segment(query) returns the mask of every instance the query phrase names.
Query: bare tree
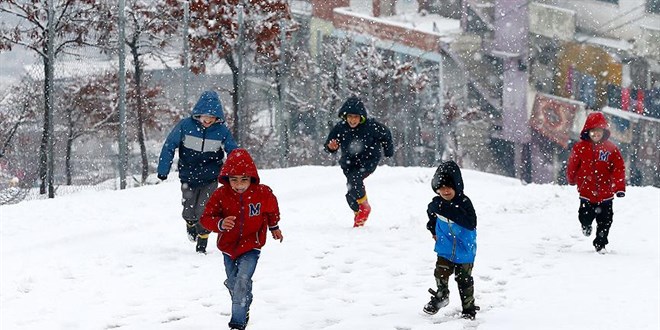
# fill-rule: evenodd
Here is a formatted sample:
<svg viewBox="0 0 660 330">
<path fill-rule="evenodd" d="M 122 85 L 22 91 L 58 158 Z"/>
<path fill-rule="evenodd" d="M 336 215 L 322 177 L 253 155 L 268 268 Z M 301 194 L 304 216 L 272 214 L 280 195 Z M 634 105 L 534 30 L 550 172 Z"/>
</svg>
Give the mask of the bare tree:
<svg viewBox="0 0 660 330">
<path fill-rule="evenodd" d="M 291 32 L 296 30 L 298 26 L 291 16 L 287 0 L 214 0 L 210 1 L 192 0 L 190 6 L 190 20 L 191 70 L 195 73 L 204 72 L 208 62 L 214 58 L 224 60 L 232 71 L 233 86 L 232 97 L 233 110 L 232 131 L 237 143 L 241 143 L 240 113 L 243 105 L 240 101 L 240 89 L 243 72 L 240 66 L 241 61 L 248 59 L 247 54 L 252 54 L 255 61 L 263 66 L 269 66 L 276 67 L 280 60 L 281 31 L 283 23 L 286 27 L 285 35 L 289 36 Z M 239 16 L 243 19 L 239 23 Z"/>
<path fill-rule="evenodd" d="M 48 16 L 48 1 L 24 1 L 0 0 L 0 13 L 13 17 L 16 23 L 11 26 L 6 22 L 0 25 L 0 51 L 11 51 L 14 46 L 20 46 L 32 51 L 42 59 L 44 68 L 44 98 L 45 102 L 44 113 L 44 126 L 40 148 L 40 159 L 39 163 L 41 184 L 40 193 L 46 194 L 46 176 L 48 163 L 47 150 L 47 143 L 52 133 L 48 129 L 51 125 L 49 103 L 52 98 L 50 92 L 53 83 L 46 73 L 51 71 L 54 65 L 49 59 L 48 52 L 49 35 L 54 36 L 55 40 L 51 40 L 53 51 L 56 59 L 58 55 L 65 53 L 73 48 L 88 45 L 90 40 L 97 36 L 93 32 L 107 30 L 111 21 L 107 19 L 109 15 L 104 2 L 79 0 L 60 0 L 53 4 L 54 14 L 54 20 L 53 24 L 55 31 L 49 31 Z M 49 195 L 52 195 L 53 187 L 49 187 Z"/>
<path fill-rule="evenodd" d="M 179 19 L 173 16 L 181 12 L 181 1 L 153 0 L 155 1 L 129 0 L 126 7 L 127 29 L 125 44 L 129 47 L 132 58 L 134 75 L 133 80 L 135 93 L 133 93 L 136 118 L 136 129 L 142 164 L 141 177 L 141 183 L 145 182 L 149 173 L 149 166 L 145 141 L 144 127 L 145 117 L 145 107 L 143 85 L 143 56 L 149 55 L 159 58 L 172 56 L 167 51 L 172 42 L 176 40 L 171 37 L 179 30 Z"/>
</svg>

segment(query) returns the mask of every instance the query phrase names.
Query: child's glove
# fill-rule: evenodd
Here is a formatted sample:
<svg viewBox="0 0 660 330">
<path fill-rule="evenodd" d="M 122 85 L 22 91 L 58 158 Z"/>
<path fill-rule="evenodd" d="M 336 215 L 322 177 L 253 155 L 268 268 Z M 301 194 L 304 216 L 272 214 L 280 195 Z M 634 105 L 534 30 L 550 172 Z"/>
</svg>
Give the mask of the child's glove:
<svg viewBox="0 0 660 330">
<path fill-rule="evenodd" d="M 616 195 L 616 197 L 621 198 L 625 197 L 625 192 L 617 192 Z"/>
<path fill-rule="evenodd" d="M 163 181 L 167 179 L 168 176 L 166 175 L 162 175 L 158 174 L 157 177 L 158 179 L 163 180 Z"/>
</svg>

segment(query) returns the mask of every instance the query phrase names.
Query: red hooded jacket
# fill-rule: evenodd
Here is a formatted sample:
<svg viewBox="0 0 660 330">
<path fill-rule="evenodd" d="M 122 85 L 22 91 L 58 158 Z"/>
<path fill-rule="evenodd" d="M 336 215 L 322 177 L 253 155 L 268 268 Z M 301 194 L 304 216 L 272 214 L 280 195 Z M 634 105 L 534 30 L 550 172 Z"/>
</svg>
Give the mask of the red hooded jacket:
<svg viewBox="0 0 660 330">
<path fill-rule="evenodd" d="M 582 139 L 574 145 L 568 160 L 566 176 L 569 184 L 577 186 L 580 198 L 596 203 L 612 199 L 615 192 L 625 192 L 625 164 L 620 152 L 616 145 L 608 140 L 610 134 L 608 122 L 601 112 L 589 113 L 579 139 Z M 589 129 L 600 128 L 604 129 L 602 141 L 595 143 L 589 138 Z"/>
<path fill-rule="evenodd" d="M 234 259 L 251 250 L 260 248 L 265 244 L 267 228 L 274 230 L 278 229 L 278 224 L 280 217 L 278 202 L 272 191 L 268 186 L 261 184 L 254 161 L 245 149 L 235 149 L 229 155 L 220 173 L 219 180 L 223 185 L 216 190 L 207 202 L 204 212 L 200 219 L 202 226 L 211 231 L 218 233 L 217 246 L 223 253 Z M 228 176 L 243 175 L 251 177 L 251 184 L 245 192 L 237 193 L 230 187 Z M 235 216 L 235 227 L 226 231 L 220 228 L 220 221 L 229 216 Z"/>
</svg>

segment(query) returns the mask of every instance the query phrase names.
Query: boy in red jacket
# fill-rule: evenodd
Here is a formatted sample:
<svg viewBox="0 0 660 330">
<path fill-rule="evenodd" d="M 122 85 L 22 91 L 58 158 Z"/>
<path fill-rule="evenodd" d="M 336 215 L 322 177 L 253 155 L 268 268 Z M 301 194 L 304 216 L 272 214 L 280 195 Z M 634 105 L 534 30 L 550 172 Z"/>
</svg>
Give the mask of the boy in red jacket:
<svg viewBox="0 0 660 330">
<path fill-rule="evenodd" d="M 615 194 L 619 197 L 625 197 L 625 165 L 620 152 L 616 145 L 608 140 L 610 134 L 608 122 L 602 113 L 595 112 L 588 115 L 580 136 L 581 140 L 574 145 L 568 160 L 566 177 L 569 184 L 577 186 L 580 197 L 580 204 L 578 217 L 582 227 L 583 234 L 588 237 L 592 231 L 592 223 L 595 218 L 597 225 L 597 230 L 593 245 L 598 253 L 607 253 L 605 247 L 608 243 L 608 236 L 613 218 L 612 202 Z"/>
<path fill-rule="evenodd" d="M 220 173 L 219 180 L 223 185 L 214 192 L 208 201 L 200 221 L 203 227 L 211 231 L 218 233 L 217 246 L 224 255 L 224 262 L 227 279 L 224 283 L 230 293 L 232 301 L 232 313 L 229 325 L 231 329 L 245 329 L 249 318 L 249 310 L 252 299 L 252 277 L 255 271 L 261 248 L 265 243 L 267 228 L 274 239 L 282 241 L 283 236 L 278 226 L 280 216 L 277 199 L 269 187 L 261 184 L 254 161 L 245 149 L 235 149 L 228 157 Z"/>
</svg>

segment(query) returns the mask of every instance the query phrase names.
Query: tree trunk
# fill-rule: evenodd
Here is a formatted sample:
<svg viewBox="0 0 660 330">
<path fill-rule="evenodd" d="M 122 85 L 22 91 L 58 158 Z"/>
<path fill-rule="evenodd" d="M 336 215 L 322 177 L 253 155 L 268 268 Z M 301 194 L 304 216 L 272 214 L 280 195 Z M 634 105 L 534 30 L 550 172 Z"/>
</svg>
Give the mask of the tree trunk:
<svg viewBox="0 0 660 330">
<path fill-rule="evenodd" d="M 72 151 L 72 147 L 74 139 L 73 126 L 74 124 L 71 115 L 72 110 L 70 107 L 66 112 L 68 129 L 67 130 L 67 138 L 65 160 L 65 167 L 66 185 L 71 185 L 72 183 L 71 159 Z"/>
<path fill-rule="evenodd" d="M 49 113 L 48 100 L 50 96 L 48 86 L 50 82 L 46 79 L 44 81 L 44 122 L 42 136 L 39 153 L 39 178 L 41 182 L 40 185 L 40 194 L 42 195 L 46 194 L 47 168 L 47 154 L 49 118 Z M 44 57 L 44 72 L 48 72 L 49 63 L 47 57 Z"/>
<path fill-rule="evenodd" d="M 144 120 L 143 116 L 144 114 L 142 92 L 141 84 L 142 74 L 138 51 L 137 36 L 135 36 L 132 43 L 128 43 L 133 57 L 135 75 L 134 79 L 136 87 L 135 95 L 137 105 L 136 109 L 137 121 L 137 136 L 140 150 L 142 166 L 141 177 L 141 184 L 145 183 L 149 173 L 149 167 L 144 134 Z"/>
<path fill-rule="evenodd" d="M 231 129 L 232 135 L 236 143 L 236 144 L 240 146 L 240 138 L 239 131 L 240 127 L 238 127 L 239 121 L 238 117 L 239 107 L 239 94 L 240 76 L 239 69 L 235 62 L 231 53 L 228 53 L 224 58 L 226 62 L 230 68 L 232 72 L 232 76 L 233 90 L 232 94 L 233 114 L 233 121 Z"/>
</svg>

